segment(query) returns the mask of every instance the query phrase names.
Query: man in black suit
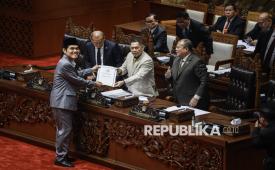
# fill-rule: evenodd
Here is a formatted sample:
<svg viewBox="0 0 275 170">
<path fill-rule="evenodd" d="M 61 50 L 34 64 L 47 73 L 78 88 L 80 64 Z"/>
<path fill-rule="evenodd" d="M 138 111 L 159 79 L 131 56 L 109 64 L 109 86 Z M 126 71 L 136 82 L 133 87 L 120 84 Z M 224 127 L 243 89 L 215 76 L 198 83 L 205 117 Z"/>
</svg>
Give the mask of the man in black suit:
<svg viewBox="0 0 275 170">
<path fill-rule="evenodd" d="M 262 65 L 262 69 L 265 73 L 269 74 L 271 68 L 272 68 L 275 58 L 275 49 L 274 51 L 275 45 L 275 20 L 274 16 L 271 22 L 272 22 L 272 26 L 269 30 L 265 32 L 261 32 L 260 36 L 259 37 L 258 42 L 255 49 L 254 54 L 260 53 L 261 61 Z"/>
<path fill-rule="evenodd" d="M 121 50 L 117 44 L 111 41 L 107 40 L 105 40 L 104 33 L 101 31 L 95 31 L 91 33 L 90 40 L 92 41 L 87 42 L 85 50 L 84 55 L 86 66 L 87 68 L 92 67 L 96 65 L 104 65 L 116 67 L 120 67 L 122 65 L 123 61 L 122 57 Z"/>
<path fill-rule="evenodd" d="M 180 12 L 177 14 L 176 21 L 176 34 L 179 39 L 183 39 L 185 38 L 191 40 L 192 43 L 195 48 L 196 48 L 199 43 L 202 42 L 203 42 L 204 46 L 205 46 L 207 55 L 209 60 L 210 56 L 213 52 L 213 41 L 209 33 L 202 23 L 199 22 L 194 20 L 189 17 L 188 13 L 184 12 Z"/>
<path fill-rule="evenodd" d="M 176 52 L 177 56 L 173 62 L 172 69 L 168 68 L 167 72 L 165 74 L 165 79 L 171 79 L 173 84 L 173 93 L 176 100 L 179 104 L 183 105 L 187 105 L 201 109 L 206 110 L 208 109 L 209 101 L 208 91 L 207 89 L 208 75 L 206 66 L 202 60 L 196 55 L 192 53 L 192 42 L 188 39 L 183 39 L 178 41 L 176 48 Z"/>
<path fill-rule="evenodd" d="M 237 9 L 235 5 L 233 4 L 228 4 L 226 5 L 225 6 L 224 13 L 225 15 L 218 18 L 217 22 L 212 26 L 210 27 L 209 28 L 210 31 L 220 32 L 226 34 L 231 34 L 239 36 L 239 38 L 242 38 L 244 32 L 245 22 L 238 16 L 237 15 Z"/>
<path fill-rule="evenodd" d="M 159 24 L 159 22 L 157 16 L 154 14 L 150 14 L 145 18 L 146 28 L 144 29 L 148 29 L 152 37 L 154 46 L 154 51 L 159 52 L 168 53 L 169 51 L 167 44 L 167 33 L 164 28 L 162 28 Z"/>
<path fill-rule="evenodd" d="M 252 131 L 253 142 L 256 147 L 260 149 L 265 149 L 266 153 L 265 159 L 263 161 L 264 166 L 264 170 L 274 170 L 275 168 L 275 117 L 275 105 L 274 101 L 270 101 L 269 103 L 264 104 L 261 108 L 261 115 L 258 120 L 255 124 L 255 128 L 253 132 Z"/>
<path fill-rule="evenodd" d="M 256 24 L 252 30 L 245 35 L 246 40 L 254 44 L 256 44 L 256 43 L 259 38 L 261 32 L 265 32 L 269 30 L 270 30 L 270 29 L 272 25 L 272 15 L 268 14 L 270 13 L 264 12 L 260 14 L 258 20 L 257 24 Z M 252 42 L 255 41 L 255 43 Z"/>
</svg>

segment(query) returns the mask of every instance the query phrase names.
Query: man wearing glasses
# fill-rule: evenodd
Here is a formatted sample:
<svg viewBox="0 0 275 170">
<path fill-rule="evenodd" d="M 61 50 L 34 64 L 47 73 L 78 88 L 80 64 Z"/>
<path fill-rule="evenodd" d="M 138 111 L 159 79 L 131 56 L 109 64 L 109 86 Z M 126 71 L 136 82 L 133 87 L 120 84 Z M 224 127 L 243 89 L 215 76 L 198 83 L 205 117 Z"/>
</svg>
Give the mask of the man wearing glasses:
<svg viewBox="0 0 275 170">
<path fill-rule="evenodd" d="M 159 24 L 159 22 L 157 16 L 154 14 L 150 14 L 146 17 L 145 21 L 146 27 L 145 29 L 148 29 L 149 32 L 152 37 L 154 45 L 154 50 L 155 52 L 159 52 L 168 53 L 169 51 L 167 44 L 167 33 L 164 28 L 162 28 Z"/>
</svg>

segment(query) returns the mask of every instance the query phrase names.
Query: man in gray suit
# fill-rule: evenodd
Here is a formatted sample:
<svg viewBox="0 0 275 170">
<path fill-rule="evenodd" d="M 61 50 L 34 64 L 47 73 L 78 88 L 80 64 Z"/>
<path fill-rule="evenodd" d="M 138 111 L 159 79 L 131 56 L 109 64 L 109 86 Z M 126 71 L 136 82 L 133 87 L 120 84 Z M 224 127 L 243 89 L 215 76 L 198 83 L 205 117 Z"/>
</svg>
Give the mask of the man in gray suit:
<svg viewBox="0 0 275 170">
<path fill-rule="evenodd" d="M 77 65 L 74 61 L 78 56 L 80 52 L 79 47 L 75 38 L 69 38 L 64 41 L 64 45 L 63 50 L 64 54 L 57 64 L 56 69 L 54 75 L 53 86 L 50 97 L 50 107 L 52 107 L 53 113 L 56 123 L 56 155 L 55 164 L 60 166 L 69 167 L 74 167 L 73 163 L 69 159 L 68 155 L 70 140 L 70 136 L 72 129 L 72 118 L 74 113 L 77 109 L 77 99 L 76 92 L 78 87 L 93 86 L 100 86 L 101 84 L 97 82 L 93 82 L 91 76 L 92 72 L 97 70 L 97 67 L 85 69 L 77 72 L 75 66 Z M 84 77 L 88 76 L 87 80 L 84 79 Z"/>
<path fill-rule="evenodd" d="M 203 61 L 199 57 L 192 53 L 192 42 L 188 39 L 182 39 L 177 43 L 176 50 L 177 57 L 175 59 L 172 66 L 172 69 L 168 68 L 167 72 L 165 74 L 166 79 L 172 79 L 173 85 L 173 92 L 174 96 L 179 104 L 183 105 L 187 105 L 201 109 L 206 110 L 208 109 L 208 101 L 209 103 L 207 87 L 208 76 L 207 69 Z"/>
<path fill-rule="evenodd" d="M 115 87 L 120 87 L 124 85 L 125 84 L 130 92 L 137 96 L 141 95 L 151 97 L 155 97 L 157 94 L 155 90 L 154 68 L 154 64 L 152 58 L 145 52 L 144 51 L 144 46 L 137 40 L 133 40 L 131 43 L 130 48 L 131 52 L 129 52 L 124 63 L 123 64 L 119 69 L 118 67 L 118 75 L 124 75 L 128 74 L 128 78 L 124 79 L 123 81 L 119 81 L 115 83 Z"/>
</svg>

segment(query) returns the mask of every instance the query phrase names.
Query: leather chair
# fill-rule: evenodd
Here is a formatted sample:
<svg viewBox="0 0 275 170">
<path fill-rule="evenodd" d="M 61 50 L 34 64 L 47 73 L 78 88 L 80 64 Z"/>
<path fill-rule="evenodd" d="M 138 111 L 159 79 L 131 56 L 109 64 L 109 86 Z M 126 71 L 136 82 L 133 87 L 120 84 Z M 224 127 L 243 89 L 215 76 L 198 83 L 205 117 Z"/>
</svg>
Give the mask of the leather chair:
<svg viewBox="0 0 275 170">
<path fill-rule="evenodd" d="M 130 51 L 130 45 L 128 44 L 123 44 L 119 43 L 118 45 L 120 48 L 123 59 L 124 61 L 126 58 L 126 57 Z"/>
<path fill-rule="evenodd" d="M 275 80 L 271 80 L 270 79 L 269 84 L 268 90 L 266 94 L 267 102 L 271 101 L 275 101 Z"/>
<path fill-rule="evenodd" d="M 248 118 L 252 116 L 253 116 L 254 106 L 255 96 L 255 92 L 256 86 L 255 88 L 256 73 L 253 71 L 251 71 L 236 67 L 232 67 L 230 75 L 230 84 L 229 86 L 227 95 L 225 99 L 221 99 L 216 101 L 216 105 L 217 105 L 215 109 L 212 108 L 211 111 L 212 111 L 230 116 L 234 116 L 244 118 Z M 213 103 L 213 101 L 210 102 Z"/>
</svg>

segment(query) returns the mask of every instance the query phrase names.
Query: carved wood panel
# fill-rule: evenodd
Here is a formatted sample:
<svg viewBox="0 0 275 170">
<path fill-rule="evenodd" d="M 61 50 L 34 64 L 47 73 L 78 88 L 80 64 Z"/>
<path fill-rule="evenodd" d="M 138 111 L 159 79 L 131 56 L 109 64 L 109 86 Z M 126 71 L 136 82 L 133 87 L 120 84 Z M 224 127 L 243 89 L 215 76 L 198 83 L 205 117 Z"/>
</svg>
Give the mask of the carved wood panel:
<svg viewBox="0 0 275 170">
<path fill-rule="evenodd" d="M 12 93 L 0 92 L 0 126 L 2 127 L 6 125 L 8 125 L 9 122 L 14 121 L 20 123 L 48 123 L 54 125 L 53 121 L 52 112 L 49 106 L 49 102 L 47 101 L 37 99 L 37 100 L 29 97 L 17 95 L 18 94 Z"/>
<path fill-rule="evenodd" d="M 176 136 L 177 137 L 167 136 L 160 137 L 154 136 L 144 136 L 143 131 L 143 127 L 139 126 L 119 120 L 110 119 L 108 125 L 110 139 L 120 144 L 124 147 L 128 147 L 132 146 L 140 149 L 149 157 L 158 160 L 178 169 L 210 169 L 212 170 L 217 169 L 222 169 L 223 165 L 223 152 L 222 148 L 217 146 L 205 143 L 199 142 L 198 140 L 194 140 L 188 137 L 184 137 Z"/>
</svg>

